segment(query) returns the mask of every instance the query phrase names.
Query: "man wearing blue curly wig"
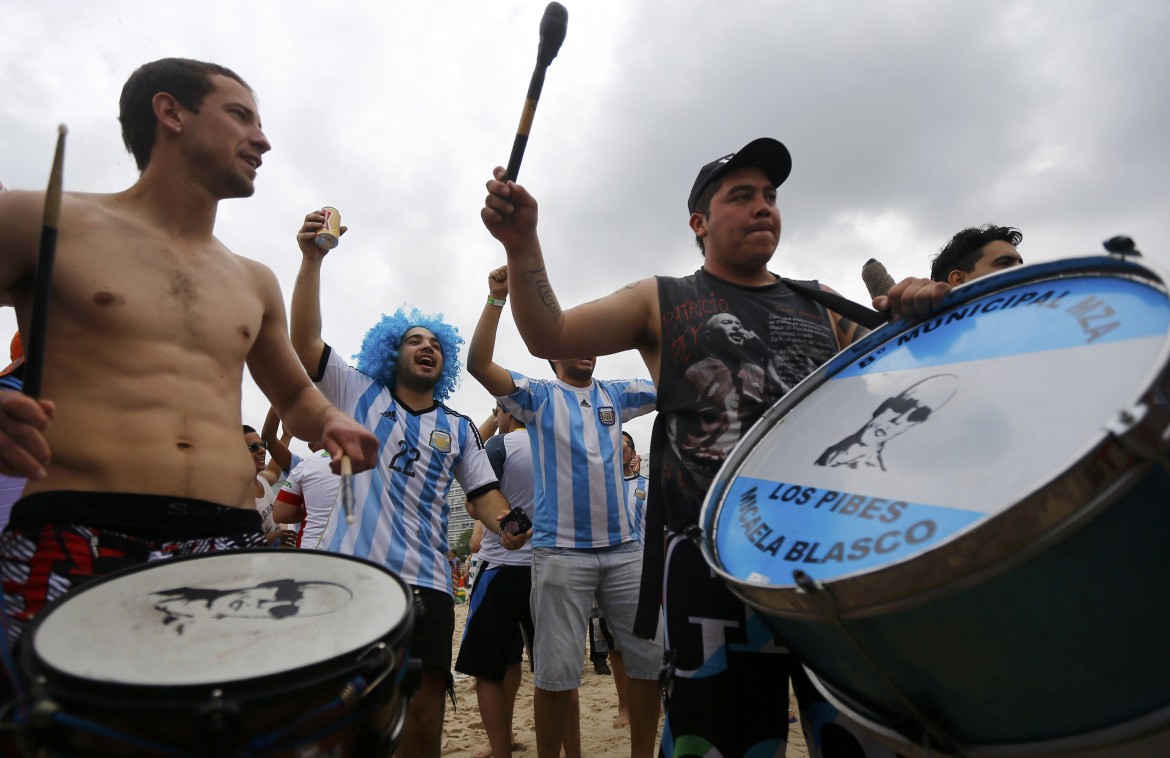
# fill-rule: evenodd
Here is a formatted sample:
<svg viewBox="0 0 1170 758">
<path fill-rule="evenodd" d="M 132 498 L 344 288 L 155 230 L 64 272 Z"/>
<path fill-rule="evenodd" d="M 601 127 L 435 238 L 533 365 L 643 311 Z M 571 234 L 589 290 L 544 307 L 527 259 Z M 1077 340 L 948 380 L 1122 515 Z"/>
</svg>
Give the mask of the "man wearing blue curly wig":
<svg viewBox="0 0 1170 758">
<path fill-rule="evenodd" d="M 356 368 L 349 366 L 321 338 L 320 273 L 326 253 L 314 240 L 326 220 L 321 210 L 308 213 L 297 237 L 303 259 L 292 298 L 291 333 L 293 346 L 310 377 L 333 404 L 352 415 L 378 437 L 380 465 L 355 478 L 354 521 L 350 526 L 334 512 L 319 543 L 326 550 L 362 557 L 383 565 L 411 585 L 424 613 L 417 618 L 410 643 L 411 654 L 422 660 L 422 683 L 410 704 L 399 749 L 401 755 L 437 757 L 440 753 L 445 690 L 451 689 L 451 642 L 454 630 L 454 607 L 447 556 L 448 491 L 457 479 L 468 496 L 468 511 L 481 519 L 509 550 L 522 546 L 528 535 L 500 534 L 499 521 L 509 510 L 474 423 L 443 404 L 454 388 L 460 368 L 457 348 L 464 340 L 440 316 L 402 309 L 382 318 L 364 337 Z"/>
</svg>

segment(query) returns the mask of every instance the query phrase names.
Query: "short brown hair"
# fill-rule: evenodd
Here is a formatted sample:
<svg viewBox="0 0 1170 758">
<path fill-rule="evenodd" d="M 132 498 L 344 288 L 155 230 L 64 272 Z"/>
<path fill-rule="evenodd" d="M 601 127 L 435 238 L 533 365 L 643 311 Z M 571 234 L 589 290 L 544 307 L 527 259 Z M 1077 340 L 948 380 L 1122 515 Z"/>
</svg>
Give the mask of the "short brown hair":
<svg viewBox="0 0 1170 758">
<path fill-rule="evenodd" d="M 215 89 L 211 78 L 217 74 L 230 78 L 251 90 L 245 81 L 231 70 L 217 64 L 182 58 L 165 58 L 140 66 L 127 80 L 121 93 L 119 118 L 122 128 L 123 141 L 127 149 L 134 157 L 139 171 L 144 170 L 148 163 L 155 141 L 157 121 L 153 111 L 153 97 L 160 92 L 168 92 L 187 109 L 197 113 L 203 99 Z"/>
</svg>

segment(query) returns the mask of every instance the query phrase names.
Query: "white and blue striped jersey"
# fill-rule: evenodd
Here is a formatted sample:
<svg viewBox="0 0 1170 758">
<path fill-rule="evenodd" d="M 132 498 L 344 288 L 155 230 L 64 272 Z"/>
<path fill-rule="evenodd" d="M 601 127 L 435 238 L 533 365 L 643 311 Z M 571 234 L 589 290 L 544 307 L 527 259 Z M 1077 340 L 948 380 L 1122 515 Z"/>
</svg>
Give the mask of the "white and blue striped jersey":
<svg viewBox="0 0 1170 758">
<path fill-rule="evenodd" d="M 500 491 L 511 507 L 522 507 L 531 521 L 534 517 L 534 473 L 527 433 L 520 429 L 506 434 L 493 436 L 484 443 L 488 458 L 499 481 Z M 479 553 L 480 559 L 494 565 L 526 566 L 532 564 L 532 541 L 527 542 L 519 549 L 509 550 L 499 543 L 499 538 L 495 533 L 485 530 Z"/>
<path fill-rule="evenodd" d="M 635 531 L 637 540 L 640 544 L 645 545 L 645 538 L 646 512 L 645 507 L 648 489 L 648 480 L 640 474 L 624 479 L 627 493 L 628 505 L 634 515 Z"/>
<path fill-rule="evenodd" d="M 371 430 L 380 442 L 379 466 L 354 476 L 354 523 L 347 526 L 341 506 L 334 509 L 321 541 L 322 549 L 368 559 L 396 573 L 407 584 L 452 593 L 450 571 L 447 561 L 448 494 L 453 481 L 458 480 L 469 498 L 498 486 L 474 424 L 466 417 L 437 402 L 430 408 L 417 413 L 399 404 L 385 385 L 351 367 L 327 347 L 328 359 L 317 386 L 331 402 Z"/>
<path fill-rule="evenodd" d="M 510 396 L 498 398 L 502 406 L 527 427 L 535 471 L 535 510 L 532 545 L 538 547 L 599 548 L 636 540 L 633 512 L 629 509 L 622 473 L 622 423 L 654 410 L 657 395 L 650 380 L 594 380 L 587 388 L 577 388 L 558 380 L 531 380 L 515 372 L 510 372 L 517 388 Z"/>
</svg>

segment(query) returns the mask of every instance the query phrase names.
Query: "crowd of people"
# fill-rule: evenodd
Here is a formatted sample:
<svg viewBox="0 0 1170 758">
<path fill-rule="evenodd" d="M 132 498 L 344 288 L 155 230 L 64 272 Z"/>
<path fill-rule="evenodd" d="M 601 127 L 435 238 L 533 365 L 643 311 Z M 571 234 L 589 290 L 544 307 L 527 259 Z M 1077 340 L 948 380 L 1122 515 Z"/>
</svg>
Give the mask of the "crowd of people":
<svg viewBox="0 0 1170 758">
<path fill-rule="evenodd" d="M 493 756 L 511 755 L 513 711 L 525 648 L 534 667 L 537 755 L 580 755 L 576 711 L 586 637 L 605 642 L 619 700 L 618 725 L 630 724 L 631 755 L 675 754 L 782 754 L 788 731 L 787 701 L 758 695 L 785 691 L 792 675 L 811 753 L 836 755 L 822 712 L 829 707 L 802 678 L 793 656 L 711 572 L 687 533 L 718 467 L 745 431 L 781 395 L 866 330 L 787 284 L 769 270 L 782 230 L 776 190 L 788 177 L 792 159 L 783 143 L 764 137 L 700 167 L 686 205 L 702 264 L 691 277 L 650 277 L 568 311 L 561 310 L 544 266 L 534 196 L 495 169 L 480 218 L 508 260 L 488 275 L 486 302 L 467 349 L 466 370 L 498 400 L 490 419 L 479 425 L 446 404 L 461 370 L 459 329 L 427 310 L 400 308 L 368 329 L 354 367 L 324 341 L 320 289 L 328 251 L 314 242 L 326 219 L 321 209 L 306 213 L 296 233 L 301 262 L 286 323 L 284 301 L 272 271 L 227 249 L 212 233 L 219 200 L 249 196 L 268 145 L 251 87 L 227 67 L 184 59 L 163 59 L 140 67 L 125 84 L 120 103 L 123 138 L 142 175 L 127 191 L 107 195 L 66 193 L 62 207 L 42 398 L 20 394 L 17 356 L 0 378 L 0 493 L 16 495 L 0 545 L 6 642 L 12 647 L 45 604 L 108 570 L 177 556 L 278 544 L 361 557 L 389 569 L 408 585 L 419 608 L 409 646 L 422 668 L 398 746 L 404 756 L 438 756 L 453 670 L 476 678 L 476 694 Z M 1018 230 L 988 226 L 960 231 L 935 260 L 930 278 L 906 278 L 872 303 L 892 318 L 920 318 L 938 308 L 952 287 L 1020 262 Z M 43 192 L 0 192 L 0 296 L 28 329 Z M 460 482 L 480 545 L 463 642 L 452 661 L 455 590 L 465 571 L 450 562 L 448 494 Z M 550 362 L 549 378 L 527 377 L 496 362 L 495 341 L 502 309 L 509 304 L 528 350 Z M 240 422 L 241 380 L 245 364 L 273 407 L 260 432 Z M 595 379 L 596 356 L 637 349 L 650 378 Z M 656 410 L 646 478 L 626 421 Z M 343 457 L 354 467 L 352 523 L 339 512 L 339 477 Z M 825 461 L 881 460 L 862 435 Z M 312 454 L 302 460 L 287 448 L 294 437 L 309 443 Z M 718 314 L 688 304 L 719 303 Z"/>
</svg>

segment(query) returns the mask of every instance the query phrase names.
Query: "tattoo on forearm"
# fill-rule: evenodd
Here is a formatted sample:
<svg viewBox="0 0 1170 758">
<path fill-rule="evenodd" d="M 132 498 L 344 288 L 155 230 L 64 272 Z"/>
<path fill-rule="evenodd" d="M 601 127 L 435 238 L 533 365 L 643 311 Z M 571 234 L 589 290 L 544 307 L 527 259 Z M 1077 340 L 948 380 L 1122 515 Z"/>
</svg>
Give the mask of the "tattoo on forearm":
<svg viewBox="0 0 1170 758">
<path fill-rule="evenodd" d="M 559 323 L 562 317 L 562 312 L 547 276 L 543 266 L 524 273 L 522 278 L 525 283 L 535 288 L 538 296 L 550 313 L 554 323 Z"/>
<path fill-rule="evenodd" d="M 638 283 L 634 282 L 627 285 L 623 287 L 611 294 L 612 295 L 617 295 L 624 291 L 628 290 L 632 290 L 636 288 Z M 597 303 L 609 296 L 604 296 L 587 302 L 587 304 Z"/>
</svg>

